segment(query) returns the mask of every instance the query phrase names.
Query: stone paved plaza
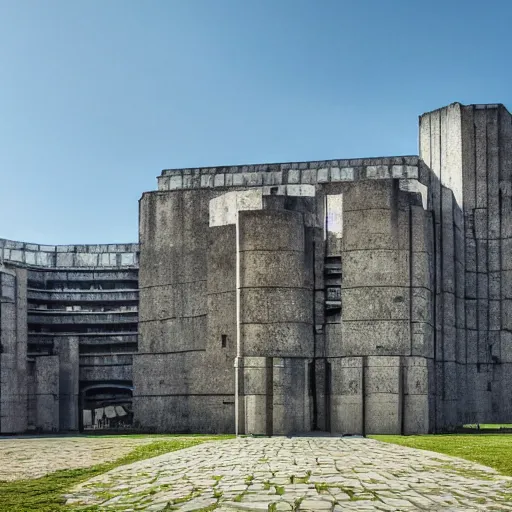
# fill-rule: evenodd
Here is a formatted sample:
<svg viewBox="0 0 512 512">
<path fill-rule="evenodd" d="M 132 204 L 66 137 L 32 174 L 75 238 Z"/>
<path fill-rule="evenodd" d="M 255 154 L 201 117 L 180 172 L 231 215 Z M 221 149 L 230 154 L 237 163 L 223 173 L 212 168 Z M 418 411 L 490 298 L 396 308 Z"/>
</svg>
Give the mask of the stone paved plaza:
<svg viewBox="0 0 512 512">
<path fill-rule="evenodd" d="M 89 467 L 101 463 L 116 460 L 130 452 L 138 446 L 154 442 L 153 438 L 137 438 L 119 437 L 115 438 L 73 437 L 49 437 L 47 438 L 22 438 L 0 439 L 0 481 L 11 481 L 21 479 L 37 478 L 52 472 L 64 469 L 73 469 Z"/>
<path fill-rule="evenodd" d="M 512 511 L 512 478 L 502 476 L 489 468 L 432 452 L 422 451 L 360 438 L 277 438 L 244 438 L 208 443 L 118 468 L 79 485 L 67 497 L 72 509 L 77 511 L 83 506 L 97 505 L 99 510 L 132 511 L 140 510 L 153 511 L 169 510 L 192 511 L 214 510 L 218 511 L 249 510 L 284 511 L 288 510 L 333 511 L 481 510 Z"/>
</svg>

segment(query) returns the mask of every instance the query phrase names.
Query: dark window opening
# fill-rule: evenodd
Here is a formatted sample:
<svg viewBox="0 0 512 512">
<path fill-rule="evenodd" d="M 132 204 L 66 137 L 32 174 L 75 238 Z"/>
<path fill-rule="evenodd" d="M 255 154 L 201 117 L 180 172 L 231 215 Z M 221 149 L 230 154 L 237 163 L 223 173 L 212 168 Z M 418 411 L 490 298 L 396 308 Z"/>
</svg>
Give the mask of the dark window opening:
<svg viewBox="0 0 512 512">
<path fill-rule="evenodd" d="M 226 348 L 227 346 L 227 335 L 223 334 L 222 336 L 221 334 L 221 338 L 222 348 Z"/>
</svg>

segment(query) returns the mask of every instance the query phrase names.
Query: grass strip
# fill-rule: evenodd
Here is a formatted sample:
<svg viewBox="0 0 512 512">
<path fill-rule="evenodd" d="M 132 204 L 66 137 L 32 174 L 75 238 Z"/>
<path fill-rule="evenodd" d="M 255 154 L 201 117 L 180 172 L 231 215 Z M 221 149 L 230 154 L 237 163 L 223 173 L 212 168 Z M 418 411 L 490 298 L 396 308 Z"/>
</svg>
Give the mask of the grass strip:
<svg viewBox="0 0 512 512">
<path fill-rule="evenodd" d="M 209 441 L 227 439 L 234 436 L 177 436 L 173 438 L 168 436 L 164 439 L 156 437 L 154 442 L 139 446 L 126 455 L 114 461 L 103 463 L 87 468 L 60 470 L 35 479 L 25 480 L 18 480 L 10 482 L 0 482 L 0 512 L 68 512 L 74 508 L 66 506 L 63 495 L 68 493 L 73 487 L 82 482 L 109 471 L 117 467 L 164 454 L 170 452 L 194 446 Z M 88 510 L 94 510 L 93 506 Z"/>
<path fill-rule="evenodd" d="M 512 476 L 512 435 L 500 434 L 473 435 L 469 434 L 451 434 L 449 435 L 423 435 L 413 436 L 381 435 L 369 436 L 374 439 L 385 442 L 420 449 L 427 450 L 461 458 L 493 468 L 505 475 Z"/>
</svg>

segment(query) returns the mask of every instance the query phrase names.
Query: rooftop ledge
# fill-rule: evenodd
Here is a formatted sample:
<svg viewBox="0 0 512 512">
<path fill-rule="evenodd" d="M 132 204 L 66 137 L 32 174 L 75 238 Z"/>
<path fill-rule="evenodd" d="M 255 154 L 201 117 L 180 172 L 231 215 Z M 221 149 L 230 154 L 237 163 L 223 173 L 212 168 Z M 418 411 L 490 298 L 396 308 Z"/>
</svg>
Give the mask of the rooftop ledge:
<svg viewBox="0 0 512 512">
<path fill-rule="evenodd" d="M 247 166 L 218 167 L 162 171 L 162 175 L 158 179 L 158 191 L 172 191 L 184 189 L 222 188 L 241 187 L 273 187 L 285 185 L 290 189 L 297 186 L 324 184 L 331 182 L 349 182 L 370 179 L 383 179 L 420 180 L 420 159 L 416 156 L 401 156 L 363 159 L 318 161 L 310 162 L 274 164 L 266 164 Z"/>
<path fill-rule="evenodd" d="M 191 174 L 199 172 L 203 174 L 231 173 L 266 172 L 272 172 L 289 170 L 294 169 L 302 170 L 309 169 L 321 169 L 327 167 L 337 167 L 341 168 L 378 165 L 418 165 L 419 159 L 418 155 L 406 155 L 404 156 L 398 156 L 378 157 L 355 159 L 337 159 L 317 161 L 255 164 L 220 166 L 186 168 L 166 169 L 162 170 L 161 176 L 170 176 L 178 173 L 187 174 Z"/>
</svg>

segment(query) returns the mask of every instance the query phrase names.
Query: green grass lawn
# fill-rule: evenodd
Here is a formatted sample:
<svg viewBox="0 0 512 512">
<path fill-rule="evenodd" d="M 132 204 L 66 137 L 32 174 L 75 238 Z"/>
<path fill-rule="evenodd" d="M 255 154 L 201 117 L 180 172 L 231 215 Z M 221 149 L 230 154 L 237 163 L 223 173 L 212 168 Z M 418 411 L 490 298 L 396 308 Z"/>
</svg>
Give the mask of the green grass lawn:
<svg viewBox="0 0 512 512">
<path fill-rule="evenodd" d="M 388 435 L 370 436 L 377 440 L 409 447 L 433 451 L 465 459 L 494 468 L 505 475 L 512 476 L 512 435 L 497 434 L 474 435 L 470 434 L 464 435 L 453 434 L 447 435 L 402 436 Z"/>
<path fill-rule="evenodd" d="M 124 457 L 112 462 L 104 463 L 87 468 L 64 470 L 58 471 L 36 479 L 26 480 L 19 480 L 12 482 L 0 482 L 0 512 L 69 512 L 70 508 L 65 506 L 63 496 L 74 486 L 84 481 L 122 465 L 157 456 L 173 451 L 197 445 L 207 441 L 228 439 L 235 436 L 181 436 L 136 436 L 156 438 L 154 442 L 136 448 Z M 115 436 L 101 436 L 105 437 L 117 437 Z"/>
<path fill-rule="evenodd" d="M 512 429 L 512 424 L 488 424 L 482 423 L 484 424 L 469 424 L 463 425 L 464 428 L 477 429 L 508 429 Z"/>
</svg>

